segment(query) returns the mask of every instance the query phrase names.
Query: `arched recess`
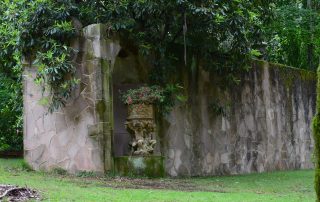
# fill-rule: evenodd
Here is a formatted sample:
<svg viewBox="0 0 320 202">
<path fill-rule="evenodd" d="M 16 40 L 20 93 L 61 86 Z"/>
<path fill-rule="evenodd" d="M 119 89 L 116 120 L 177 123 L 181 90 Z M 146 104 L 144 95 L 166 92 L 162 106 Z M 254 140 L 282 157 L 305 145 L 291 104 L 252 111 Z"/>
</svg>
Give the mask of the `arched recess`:
<svg viewBox="0 0 320 202">
<path fill-rule="evenodd" d="M 129 89 L 138 87 L 146 84 L 148 79 L 147 74 L 147 64 L 143 60 L 135 51 L 127 47 L 123 46 L 119 52 L 115 60 L 112 73 L 113 105 L 113 151 L 114 157 L 125 156 L 129 155 L 130 153 L 129 143 L 131 139 L 130 135 L 125 128 L 125 123 L 127 115 L 127 107 L 123 103 L 120 98 L 122 93 Z"/>
</svg>

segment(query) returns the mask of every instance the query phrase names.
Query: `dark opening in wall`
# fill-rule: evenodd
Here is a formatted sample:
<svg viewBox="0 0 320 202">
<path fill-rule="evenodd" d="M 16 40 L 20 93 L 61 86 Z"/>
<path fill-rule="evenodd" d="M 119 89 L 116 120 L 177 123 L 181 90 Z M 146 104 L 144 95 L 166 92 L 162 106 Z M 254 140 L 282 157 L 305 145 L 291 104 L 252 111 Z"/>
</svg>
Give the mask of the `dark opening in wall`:
<svg viewBox="0 0 320 202">
<path fill-rule="evenodd" d="M 127 51 L 123 49 L 122 48 L 118 54 L 118 57 L 123 58 L 129 57 L 127 56 L 129 55 Z"/>
</svg>

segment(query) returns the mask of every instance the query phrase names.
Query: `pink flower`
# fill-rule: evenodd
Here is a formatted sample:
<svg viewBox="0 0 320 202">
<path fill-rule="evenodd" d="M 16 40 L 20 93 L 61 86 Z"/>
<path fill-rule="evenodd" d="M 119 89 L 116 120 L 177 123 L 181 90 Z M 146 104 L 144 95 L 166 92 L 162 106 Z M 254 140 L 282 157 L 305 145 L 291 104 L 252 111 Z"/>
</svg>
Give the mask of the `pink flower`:
<svg viewBox="0 0 320 202">
<path fill-rule="evenodd" d="M 129 95 L 127 99 L 127 104 L 132 104 L 133 101 L 131 97 Z"/>
</svg>

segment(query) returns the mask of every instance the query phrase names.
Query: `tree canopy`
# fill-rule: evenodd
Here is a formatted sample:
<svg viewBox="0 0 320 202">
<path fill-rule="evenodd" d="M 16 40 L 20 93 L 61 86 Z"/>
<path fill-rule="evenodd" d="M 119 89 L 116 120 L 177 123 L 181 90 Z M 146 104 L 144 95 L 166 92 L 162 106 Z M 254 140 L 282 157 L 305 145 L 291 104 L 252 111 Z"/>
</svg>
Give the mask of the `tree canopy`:
<svg viewBox="0 0 320 202">
<path fill-rule="evenodd" d="M 110 29 L 118 32 L 120 36 L 124 37 L 136 47 L 139 54 L 148 56 L 152 55 L 152 64 L 155 68 L 150 80 L 158 84 L 162 85 L 168 82 L 167 75 L 174 71 L 178 60 L 184 60 L 185 68 L 192 68 L 201 64 L 204 68 L 219 73 L 230 82 L 237 81 L 233 73 L 245 68 L 249 58 L 253 55 L 258 55 L 263 35 L 262 26 L 266 20 L 266 14 L 270 12 L 270 4 L 247 0 L 227 1 L 207 1 L 191 0 L 167 1 L 163 0 L 155 1 L 148 0 L 92 1 L 76 1 L 64 0 L 58 1 L 42 0 L 21 4 L 25 8 L 19 15 L 23 22 L 19 25 L 19 43 L 16 44 L 23 55 L 37 58 L 36 62 L 39 66 L 37 82 L 49 91 L 50 95 L 46 101 L 49 105 L 50 112 L 63 106 L 68 98 L 73 87 L 77 84 L 77 80 L 73 77 L 75 70 L 69 57 L 72 52 L 70 45 L 70 39 L 77 34 L 73 26 L 74 19 L 80 20 L 83 25 L 101 22 L 110 25 Z M 65 78 L 67 74 L 69 79 Z"/>
</svg>

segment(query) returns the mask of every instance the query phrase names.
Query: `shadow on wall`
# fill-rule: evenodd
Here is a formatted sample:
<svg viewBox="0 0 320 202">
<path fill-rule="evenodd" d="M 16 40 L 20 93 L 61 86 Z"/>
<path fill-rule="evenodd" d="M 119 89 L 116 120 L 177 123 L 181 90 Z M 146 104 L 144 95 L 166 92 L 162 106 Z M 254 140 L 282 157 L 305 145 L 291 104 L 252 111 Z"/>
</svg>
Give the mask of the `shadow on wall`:
<svg viewBox="0 0 320 202">
<path fill-rule="evenodd" d="M 117 57 L 114 65 L 112 77 L 113 85 L 113 105 L 114 127 L 113 133 L 114 143 L 114 157 L 125 156 L 130 155 L 130 151 L 129 144 L 131 140 L 131 136 L 130 135 L 125 128 L 125 124 L 127 116 L 127 106 L 123 104 L 120 98 L 121 92 L 125 92 L 130 89 L 139 87 L 143 85 L 147 82 L 147 69 L 145 68 L 146 64 L 136 55 L 129 50 L 125 50 L 122 48 L 119 53 Z"/>
</svg>

